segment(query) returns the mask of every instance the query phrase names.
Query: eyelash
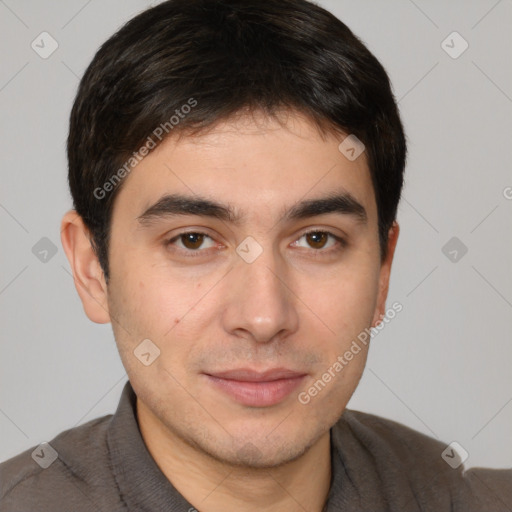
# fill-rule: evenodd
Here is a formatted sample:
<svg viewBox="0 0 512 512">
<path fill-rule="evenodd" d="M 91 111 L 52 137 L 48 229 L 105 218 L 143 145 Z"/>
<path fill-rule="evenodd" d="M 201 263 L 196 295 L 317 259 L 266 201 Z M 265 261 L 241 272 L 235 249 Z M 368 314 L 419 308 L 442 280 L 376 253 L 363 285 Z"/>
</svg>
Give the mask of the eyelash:
<svg viewBox="0 0 512 512">
<path fill-rule="evenodd" d="M 310 248 L 315 257 L 323 255 L 329 255 L 338 252 L 347 247 L 348 243 L 345 239 L 331 232 L 324 230 L 313 229 L 302 234 L 296 241 L 297 241 L 306 236 L 312 234 L 325 234 L 332 238 L 336 241 L 336 245 L 328 249 L 318 249 Z M 184 231 L 169 239 L 164 242 L 165 247 L 171 246 L 175 242 L 185 235 L 190 234 L 202 235 L 213 240 L 211 236 L 206 233 L 199 231 Z M 174 250 L 188 257 L 196 257 L 203 256 L 208 249 L 195 249 L 197 250 L 190 249 L 174 248 Z"/>
</svg>

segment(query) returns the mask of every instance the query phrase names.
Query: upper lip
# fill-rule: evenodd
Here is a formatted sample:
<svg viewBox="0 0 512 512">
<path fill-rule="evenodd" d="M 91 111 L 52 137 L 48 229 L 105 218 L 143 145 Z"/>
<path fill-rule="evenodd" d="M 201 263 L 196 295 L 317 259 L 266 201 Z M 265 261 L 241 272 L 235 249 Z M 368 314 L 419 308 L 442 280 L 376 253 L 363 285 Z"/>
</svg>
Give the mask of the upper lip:
<svg viewBox="0 0 512 512">
<path fill-rule="evenodd" d="M 218 372 L 206 373 L 206 375 L 222 379 L 249 382 L 266 382 L 284 379 L 295 378 L 305 376 L 306 373 L 283 368 L 270 369 L 263 372 L 247 368 L 239 368 L 241 369 L 236 369 Z"/>
</svg>

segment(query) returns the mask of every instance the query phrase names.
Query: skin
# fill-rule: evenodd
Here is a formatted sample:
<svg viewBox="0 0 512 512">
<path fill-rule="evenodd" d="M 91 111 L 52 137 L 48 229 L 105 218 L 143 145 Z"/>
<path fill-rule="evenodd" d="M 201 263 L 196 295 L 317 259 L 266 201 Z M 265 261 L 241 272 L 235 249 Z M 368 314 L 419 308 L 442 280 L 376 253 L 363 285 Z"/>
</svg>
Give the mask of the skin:
<svg viewBox="0 0 512 512">
<path fill-rule="evenodd" d="M 328 495 L 331 475 L 329 430 L 341 416 L 362 375 L 368 351 L 365 347 L 306 405 L 299 403 L 298 393 L 308 389 L 350 346 L 360 332 L 377 323 L 384 314 L 392 260 L 399 230 L 395 222 L 389 231 L 387 259 L 380 259 L 376 202 L 365 154 L 351 162 L 337 149 L 344 135 L 321 136 L 311 120 L 292 112 L 284 126 L 262 114 L 240 116 L 220 123 L 212 131 L 193 137 L 169 138 L 135 167 L 125 179 L 114 206 L 109 254 L 111 277 L 108 286 L 89 242 L 88 233 L 76 211 L 67 212 L 62 221 L 62 241 L 86 315 L 94 322 L 111 323 L 122 360 L 137 397 L 137 416 L 145 444 L 163 473 L 189 502 L 203 511 L 321 511 Z M 308 374 L 299 388 L 276 405 L 261 407 L 244 406 L 212 385 L 204 373 L 244 367 L 261 371 L 282 366 Z M 167 217 L 142 230 L 136 218 L 165 193 L 197 194 L 231 206 L 245 216 L 240 224 L 194 215 Z M 362 224 L 352 215 L 333 213 L 287 222 L 282 212 L 301 200 L 319 198 L 341 190 L 348 192 L 366 208 L 367 222 Z M 143 339 L 150 339 L 160 350 L 160 356 L 147 367 L 132 352 Z M 253 263 L 246 263 L 235 250 L 248 235 L 255 239 L 264 251 Z M 329 237 L 320 244 L 303 233 L 310 231 L 328 231 L 347 240 L 345 248 Z M 208 233 L 198 250 L 177 236 L 183 231 Z"/>
</svg>

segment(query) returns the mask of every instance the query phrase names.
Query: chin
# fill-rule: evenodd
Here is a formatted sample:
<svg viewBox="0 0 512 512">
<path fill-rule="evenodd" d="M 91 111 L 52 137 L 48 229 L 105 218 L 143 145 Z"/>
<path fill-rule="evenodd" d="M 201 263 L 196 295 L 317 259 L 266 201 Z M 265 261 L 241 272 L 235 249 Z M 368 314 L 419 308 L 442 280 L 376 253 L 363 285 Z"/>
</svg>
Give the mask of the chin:
<svg viewBox="0 0 512 512">
<path fill-rule="evenodd" d="M 281 467 L 296 460 L 306 453 L 318 440 L 324 432 L 320 432 L 317 436 L 304 436 L 304 429 L 293 433 L 283 431 L 279 436 L 275 435 L 273 439 L 263 436 L 252 435 L 249 429 L 246 429 L 244 435 L 237 438 L 226 437 L 223 441 L 211 439 L 207 440 L 203 438 L 199 441 L 194 441 L 195 446 L 217 461 L 222 463 L 241 468 L 254 469 L 269 469 Z"/>
</svg>

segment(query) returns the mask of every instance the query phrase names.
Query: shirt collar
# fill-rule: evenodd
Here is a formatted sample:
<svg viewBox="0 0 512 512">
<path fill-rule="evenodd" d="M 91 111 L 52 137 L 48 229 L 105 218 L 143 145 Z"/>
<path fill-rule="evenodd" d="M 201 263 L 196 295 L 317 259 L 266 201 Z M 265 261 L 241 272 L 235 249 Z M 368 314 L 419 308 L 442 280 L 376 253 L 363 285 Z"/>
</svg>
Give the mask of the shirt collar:
<svg viewBox="0 0 512 512">
<path fill-rule="evenodd" d="M 179 510 L 186 511 L 193 508 L 168 480 L 159 468 L 147 449 L 140 432 L 136 416 L 136 396 L 129 380 L 124 387 L 116 413 L 112 417 L 107 436 L 113 473 L 117 483 L 121 499 L 125 504 L 128 510 L 136 510 L 142 512 L 150 512 L 166 510 Z"/>
</svg>

